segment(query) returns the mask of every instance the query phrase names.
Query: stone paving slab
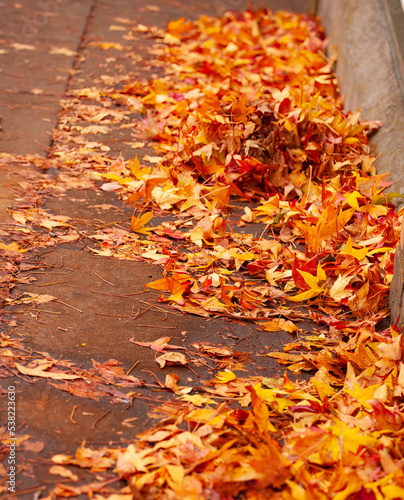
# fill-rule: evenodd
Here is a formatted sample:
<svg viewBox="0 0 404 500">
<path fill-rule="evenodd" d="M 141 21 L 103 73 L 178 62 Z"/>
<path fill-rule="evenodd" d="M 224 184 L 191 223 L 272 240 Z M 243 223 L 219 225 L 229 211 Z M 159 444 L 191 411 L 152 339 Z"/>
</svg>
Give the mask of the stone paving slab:
<svg viewBox="0 0 404 500">
<path fill-rule="evenodd" d="M 82 250 L 83 242 L 67 246 L 63 245 L 39 258 L 45 265 L 45 272 L 34 273 L 37 281 L 24 288 L 30 293 L 54 295 L 60 302 L 47 304 L 45 308 L 58 314 L 41 314 L 41 323 L 28 311 L 18 315 L 14 333 L 25 338 L 29 347 L 35 351 L 46 349 L 54 358 L 71 359 L 88 370 L 91 365 L 91 359 L 103 360 L 118 359 L 127 371 L 137 359 L 142 361 L 132 374 L 139 377 L 143 368 L 159 373 L 159 368 L 155 361 L 156 352 L 136 346 L 130 340 L 149 342 L 163 336 L 172 336 L 172 343 L 189 346 L 198 341 L 203 341 L 218 345 L 228 346 L 232 350 L 240 350 L 254 353 L 247 372 L 258 375 L 262 373 L 281 376 L 284 371 L 271 357 L 256 357 L 257 352 L 266 353 L 265 345 L 270 345 L 273 351 L 282 350 L 284 344 L 293 340 L 293 336 L 284 332 L 258 332 L 254 324 L 244 321 L 237 322 L 224 318 L 202 318 L 168 309 L 162 304 L 160 311 L 149 304 L 159 305 L 159 294 L 145 287 L 146 283 L 161 278 L 161 267 L 139 262 L 117 261 L 111 258 L 99 257 Z M 175 371 L 182 377 L 189 374 L 188 368 L 176 367 Z M 194 368 L 203 378 L 211 378 L 205 369 Z M 138 310 L 142 312 L 141 320 L 131 318 Z M 10 313 L 25 309 L 15 305 Z M 58 281 L 56 285 L 46 285 Z M 160 376 L 167 374 L 166 369 Z M 115 284 L 110 285 L 103 280 Z"/>
<path fill-rule="evenodd" d="M 1 12 L 0 31 L 0 38 L 20 43 L 29 44 L 35 41 L 48 40 L 56 40 L 61 43 L 67 42 L 79 43 L 86 26 L 93 0 L 21 0 L 17 1 L 9 0 L 1 0 L 0 5 Z"/>
<path fill-rule="evenodd" d="M 20 93 L 0 92 L 1 110 L 3 114 L 3 129 L 0 133 L 0 152 L 23 154 L 31 154 L 36 153 L 46 157 L 46 152 L 51 143 L 52 131 L 57 120 L 60 97 L 51 95 L 39 95 Z"/>
<path fill-rule="evenodd" d="M 62 44 L 58 42 L 40 41 L 36 40 L 32 43 L 28 44 L 0 43 L 0 61 L 1 69 L 0 90 L 9 90 L 15 92 L 29 92 L 33 91 L 38 94 L 44 94 L 58 93 L 62 97 L 66 89 L 66 82 L 70 75 L 76 55 L 77 44 L 70 42 L 66 42 Z"/>
<path fill-rule="evenodd" d="M 1 16 L 0 25 L 0 114 L 3 118 L 0 134 L 0 152 L 21 153 L 35 153 L 46 157 L 46 149 L 50 146 L 51 132 L 56 125 L 59 107 L 59 101 L 64 95 L 74 64 L 76 53 L 87 25 L 92 3 L 90 0 L 61 0 L 54 2 L 43 0 L 23 0 L 19 2 L 7 1 L 0 1 Z"/>
</svg>

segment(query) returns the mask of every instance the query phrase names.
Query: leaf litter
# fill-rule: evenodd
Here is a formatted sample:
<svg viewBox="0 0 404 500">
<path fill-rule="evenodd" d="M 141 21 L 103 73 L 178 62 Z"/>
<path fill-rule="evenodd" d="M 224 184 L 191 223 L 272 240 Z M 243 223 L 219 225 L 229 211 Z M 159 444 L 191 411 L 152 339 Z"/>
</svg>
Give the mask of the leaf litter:
<svg viewBox="0 0 404 500">
<path fill-rule="evenodd" d="M 254 321 L 262 331 L 288 331 L 298 336 L 279 353 L 267 352 L 295 375 L 308 370 L 312 375 L 308 381 L 249 376 L 240 378 L 225 363 L 215 377 L 196 389 L 178 386 L 178 376 L 170 375 L 163 386 L 178 395 L 175 400 L 162 402 L 151 411 L 158 424 L 139 435 L 128 447 L 92 449 L 83 444 L 74 457 L 59 455 L 52 458 L 60 473 L 69 477 L 63 466 L 74 465 L 98 473 L 111 471 L 128 484 L 119 493 L 109 494 L 110 477 L 81 487 L 58 484 L 53 492 L 58 498 L 97 493 L 96 499 L 160 498 L 374 500 L 404 497 L 404 399 L 403 337 L 394 324 L 383 330 L 379 326 L 389 315 L 387 300 L 403 212 L 391 204 L 395 194 L 383 193 L 390 183 L 376 171 L 368 139 L 382 124 L 362 121 L 359 114 L 344 111 L 332 67 L 335 60 L 325 57 L 326 41 L 317 19 L 290 13 L 248 10 L 242 13 L 228 12 L 221 18 L 203 17 L 194 22 L 183 19 L 170 22 L 166 31 L 141 26 L 136 29 L 157 39 L 156 63 L 165 74 L 148 82 L 129 81 L 124 87 L 83 89 L 64 102 L 59 127 L 55 134 L 53 156 L 48 162 L 66 172 L 57 180 L 43 179 L 41 189 L 62 190 L 74 180 L 91 188 L 98 181 L 134 207 L 134 215 L 126 226 L 103 227 L 88 236 L 94 242 L 93 253 L 121 258 L 151 261 L 163 265 L 163 277 L 147 286 L 162 293 L 159 299 L 182 311 L 206 317 L 217 316 Z M 110 125 L 132 129 L 135 141 L 151 143 L 156 153 L 128 160 L 108 158 L 109 147 L 99 139 L 90 143 L 84 136 L 95 133 L 105 135 Z M 14 365 L 22 374 L 64 379 L 62 389 L 71 391 L 89 375 L 45 355 L 43 359 Z M 50 230 L 61 227 L 59 240 L 75 232 L 68 221 L 23 206 L 12 216 L 29 234 L 36 224 Z M 169 336 L 143 345 L 156 351 L 158 364 L 190 363 L 189 352 L 170 352 Z M 93 368 L 120 388 L 139 384 L 112 362 L 102 365 L 94 361 Z M 193 346 L 203 359 L 232 357 L 233 369 L 240 370 L 236 353 L 201 342 Z M 235 232 L 230 220 L 241 205 L 238 227 L 259 225 L 260 232 Z M 300 330 L 297 322 L 308 314 L 319 328 L 309 334 Z M 3 248 L 5 254 L 48 243 L 34 235 L 21 248 Z M 154 226 L 153 218 L 167 212 L 174 216 Z M 93 129 L 74 127 L 78 117 Z M 127 48 L 100 43 L 102 50 Z M 139 122 L 130 121 L 134 112 L 143 117 Z"/>
</svg>

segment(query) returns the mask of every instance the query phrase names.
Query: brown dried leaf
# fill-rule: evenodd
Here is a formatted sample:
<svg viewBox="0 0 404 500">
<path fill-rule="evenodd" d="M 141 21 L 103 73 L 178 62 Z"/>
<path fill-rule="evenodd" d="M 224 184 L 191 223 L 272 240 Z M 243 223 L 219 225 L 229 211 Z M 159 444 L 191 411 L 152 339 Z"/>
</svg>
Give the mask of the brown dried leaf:
<svg viewBox="0 0 404 500">
<path fill-rule="evenodd" d="M 157 358 L 156 357 L 156 361 L 159 365 L 162 368 L 167 365 L 188 365 L 188 361 L 183 353 L 171 352 L 162 355 Z"/>
</svg>

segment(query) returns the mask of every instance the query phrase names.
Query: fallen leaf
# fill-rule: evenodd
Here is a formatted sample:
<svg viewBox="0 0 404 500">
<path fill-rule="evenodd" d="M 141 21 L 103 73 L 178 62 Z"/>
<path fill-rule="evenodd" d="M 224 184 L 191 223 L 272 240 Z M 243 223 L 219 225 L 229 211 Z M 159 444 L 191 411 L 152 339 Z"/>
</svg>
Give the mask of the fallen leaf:
<svg viewBox="0 0 404 500">
<path fill-rule="evenodd" d="M 68 469 L 67 468 L 60 465 L 54 465 L 50 467 L 49 472 L 50 474 L 59 475 L 72 481 L 76 482 L 80 479 L 79 478 L 76 474 L 74 474 Z"/>
<path fill-rule="evenodd" d="M 15 42 L 10 45 L 12 47 L 16 50 L 20 51 L 21 50 L 33 51 L 37 48 L 33 45 L 19 43 Z"/>
<path fill-rule="evenodd" d="M 121 188 L 120 184 L 117 182 L 109 182 L 101 185 L 100 188 L 101 189 L 106 192 L 112 192 L 117 190 Z"/>
<path fill-rule="evenodd" d="M 50 55 L 62 55 L 70 57 L 74 56 L 78 53 L 77 52 L 68 48 L 64 47 L 52 47 L 49 52 Z"/>
<path fill-rule="evenodd" d="M 125 49 L 124 48 L 121 44 L 117 43 L 109 42 L 91 42 L 90 45 L 93 46 L 99 47 L 103 50 L 106 50 L 113 49 L 121 51 Z"/>
<path fill-rule="evenodd" d="M 168 343 L 171 339 L 171 337 L 163 337 L 150 342 L 144 342 L 136 341 L 132 338 L 128 340 L 135 344 L 146 347 L 150 347 L 151 349 L 156 351 L 159 352 L 164 352 L 165 349 L 183 349 L 181 350 L 187 349 L 183 346 L 172 345 Z"/>
<path fill-rule="evenodd" d="M 260 328 L 261 329 L 265 331 L 275 332 L 278 331 L 286 331 L 290 333 L 292 333 L 298 330 L 296 326 L 292 321 L 283 319 L 284 318 L 279 318 L 279 319 L 266 322 L 262 323 L 259 324 Z"/>
<path fill-rule="evenodd" d="M 24 444 L 24 450 L 26 451 L 30 451 L 36 453 L 40 453 L 45 447 L 45 443 L 41 441 L 36 441 L 34 442 L 30 441 L 26 441 Z"/>
<path fill-rule="evenodd" d="M 236 379 L 236 375 L 232 372 L 229 370 L 225 370 L 227 371 L 218 372 L 218 373 L 215 380 L 216 382 L 221 384 L 225 384 L 231 381 Z"/>
<path fill-rule="evenodd" d="M 150 228 L 144 227 L 153 217 L 153 212 L 149 211 L 138 217 L 136 217 L 132 216 L 131 221 L 131 227 L 132 231 L 144 234 L 147 234 L 150 230 Z"/>
<path fill-rule="evenodd" d="M 167 365 L 186 365 L 188 364 L 188 360 L 186 358 L 184 354 L 175 352 L 170 352 L 160 356 L 155 359 L 158 364 L 162 368 Z"/>
<path fill-rule="evenodd" d="M 53 362 L 48 362 L 44 361 L 37 366 L 32 368 L 23 365 L 19 363 L 15 363 L 15 367 L 19 370 L 20 373 L 34 377 L 49 378 L 55 380 L 72 380 L 80 378 L 78 375 L 72 374 L 60 371 L 47 371 L 54 366 Z"/>
</svg>

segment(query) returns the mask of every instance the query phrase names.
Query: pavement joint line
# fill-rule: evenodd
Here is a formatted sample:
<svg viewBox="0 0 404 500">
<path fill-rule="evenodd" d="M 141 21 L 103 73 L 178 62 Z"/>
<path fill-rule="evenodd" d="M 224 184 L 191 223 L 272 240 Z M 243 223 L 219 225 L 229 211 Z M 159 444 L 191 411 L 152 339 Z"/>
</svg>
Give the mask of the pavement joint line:
<svg viewBox="0 0 404 500">
<path fill-rule="evenodd" d="M 90 9 L 85 26 L 80 39 L 76 52 L 76 54 L 73 65 L 73 70 L 69 76 L 67 81 L 66 90 L 66 94 L 72 91 L 73 82 L 80 64 L 82 56 L 84 50 L 87 45 L 86 39 L 90 32 L 93 22 L 95 15 L 96 9 L 98 5 L 98 0 L 93 0 Z"/>
<path fill-rule="evenodd" d="M 66 94 L 62 92 L 49 92 L 33 93 L 32 91 L 20 90 L 16 90 L 16 91 L 9 89 L 0 89 L 0 93 L 3 94 L 25 95 L 30 95 L 34 97 L 40 96 L 41 98 L 42 96 L 49 97 L 56 97 L 54 96 L 64 97 L 67 95 Z"/>
</svg>

